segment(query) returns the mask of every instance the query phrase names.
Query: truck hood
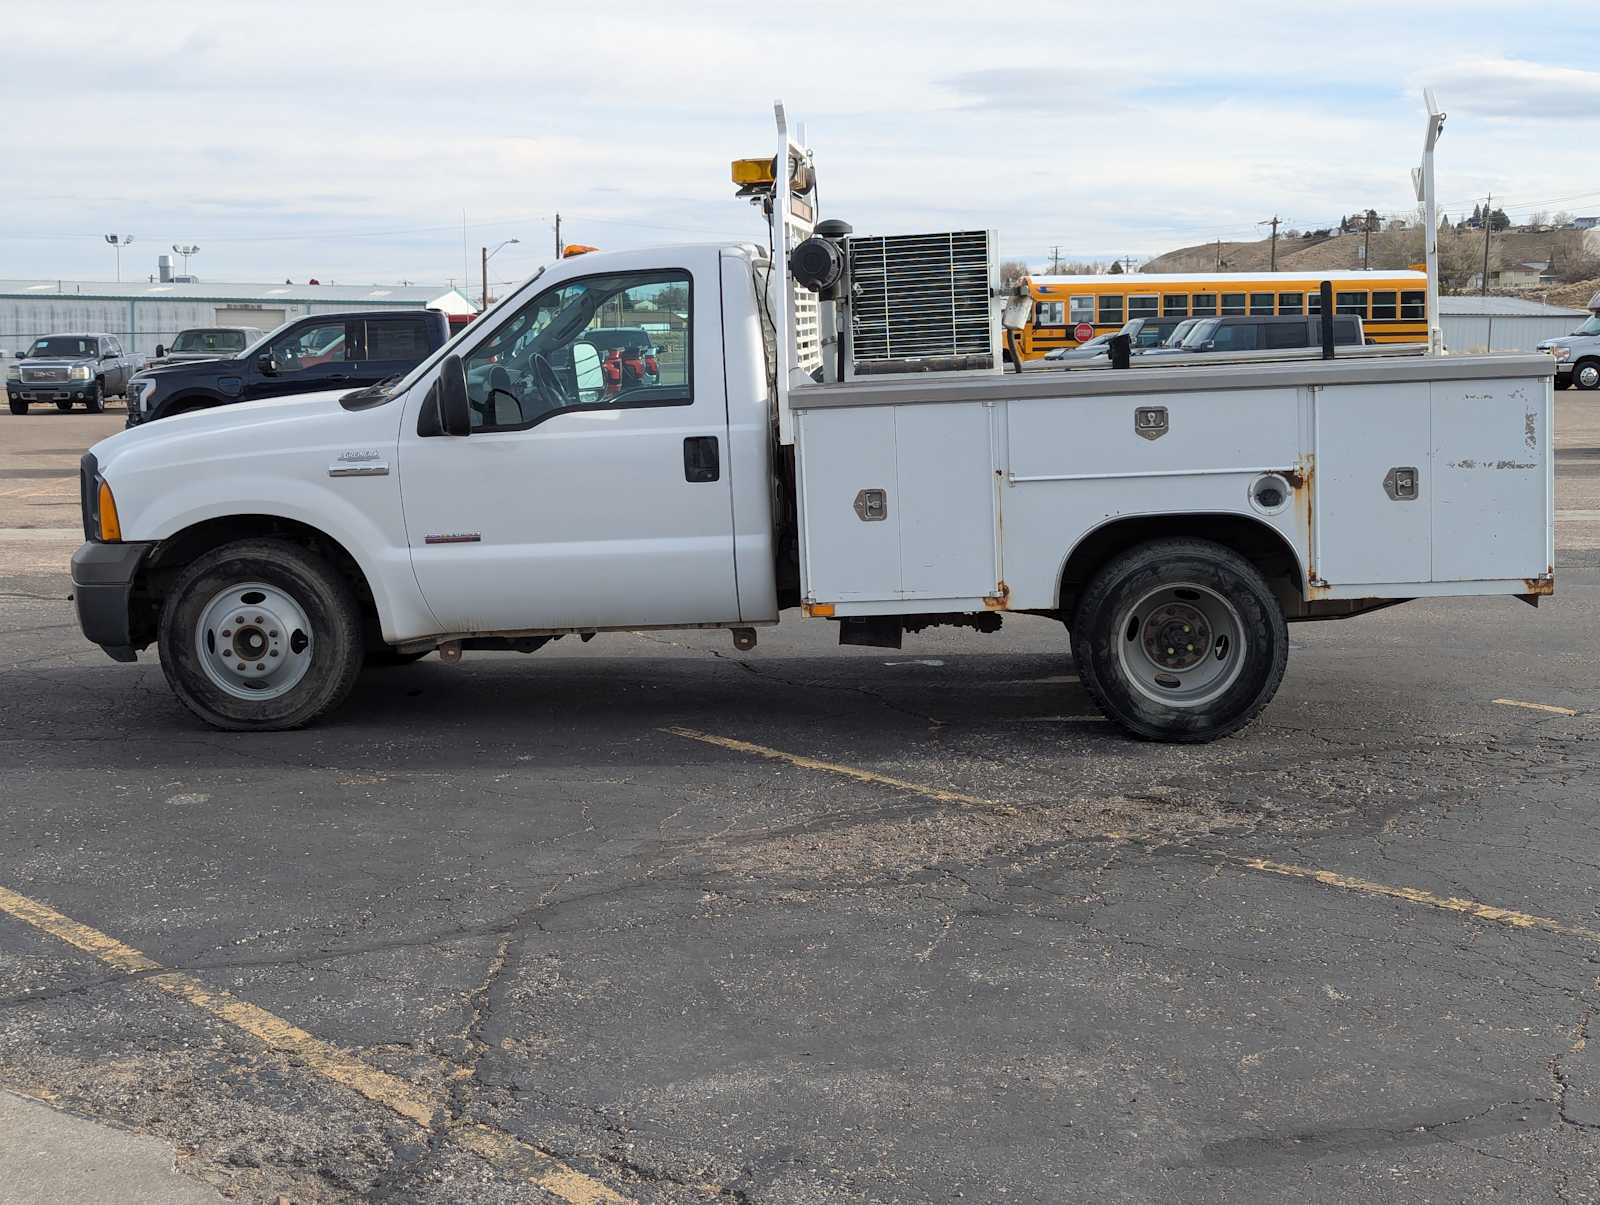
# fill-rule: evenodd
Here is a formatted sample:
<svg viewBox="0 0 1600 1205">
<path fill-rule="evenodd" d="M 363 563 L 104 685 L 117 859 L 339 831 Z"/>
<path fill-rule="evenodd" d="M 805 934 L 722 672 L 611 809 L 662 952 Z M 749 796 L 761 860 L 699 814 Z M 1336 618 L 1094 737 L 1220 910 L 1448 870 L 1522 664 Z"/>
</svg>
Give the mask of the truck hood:
<svg viewBox="0 0 1600 1205">
<path fill-rule="evenodd" d="M 214 382 L 217 378 L 227 375 L 237 375 L 244 370 L 244 363 L 231 358 L 221 359 L 216 357 L 174 360 L 170 357 L 154 364 L 148 363 L 139 369 L 137 376 L 160 378 L 163 382 L 187 380 L 195 382 Z"/>
<path fill-rule="evenodd" d="M 225 460 L 239 455 L 241 447 L 259 448 L 266 454 L 318 448 L 346 437 L 341 419 L 352 417 L 338 402 L 350 390 L 340 389 L 246 402 L 196 411 L 127 429 L 101 441 L 90 448 L 107 478 L 114 478 L 118 466 L 144 468 L 190 464 L 198 460 Z M 394 436 L 393 411 L 387 418 L 380 418 L 377 425 L 387 424 L 390 439 Z M 389 407 L 381 407 L 367 413 L 375 415 Z"/>
</svg>

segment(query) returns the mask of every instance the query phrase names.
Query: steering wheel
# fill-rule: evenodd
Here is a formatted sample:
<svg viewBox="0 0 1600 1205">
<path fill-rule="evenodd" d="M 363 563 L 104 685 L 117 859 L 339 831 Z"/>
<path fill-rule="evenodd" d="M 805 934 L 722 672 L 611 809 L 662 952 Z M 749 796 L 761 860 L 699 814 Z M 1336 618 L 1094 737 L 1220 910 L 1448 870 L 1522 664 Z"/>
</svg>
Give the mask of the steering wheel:
<svg viewBox="0 0 1600 1205">
<path fill-rule="evenodd" d="M 536 384 L 547 405 L 553 408 L 565 408 L 572 404 L 571 399 L 547 358 L 541 353 L 535 353 L 532 358 L 532 365 Z"/>
</svg>

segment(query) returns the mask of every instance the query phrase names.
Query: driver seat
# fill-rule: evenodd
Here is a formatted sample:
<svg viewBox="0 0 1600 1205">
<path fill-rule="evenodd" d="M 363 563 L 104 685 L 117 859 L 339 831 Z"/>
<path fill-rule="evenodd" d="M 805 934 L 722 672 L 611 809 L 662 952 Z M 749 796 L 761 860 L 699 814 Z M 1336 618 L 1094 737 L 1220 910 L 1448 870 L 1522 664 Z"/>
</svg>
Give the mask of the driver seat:
<svg viewBox="0 0 1600 1205">
<path fill-rule="evenodd" d="M 488 416 L 490 424 L 496 426 L 520 426 L 525 419 L 509 373 L 504 366 L 497 364 L 491 370 L 488 380 L 490 391 L 488 402 Z"/>
</svg>

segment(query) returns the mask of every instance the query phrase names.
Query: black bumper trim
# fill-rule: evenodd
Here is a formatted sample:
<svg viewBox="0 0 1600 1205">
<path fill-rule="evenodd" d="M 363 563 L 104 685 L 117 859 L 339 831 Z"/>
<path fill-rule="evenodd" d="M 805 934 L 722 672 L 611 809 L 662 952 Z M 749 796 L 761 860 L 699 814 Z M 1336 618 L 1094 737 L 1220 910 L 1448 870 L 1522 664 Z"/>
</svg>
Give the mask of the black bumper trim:
<svg viewBox="0 0 1600 1205">
<path fill-rule="evenodd" d="M 154 544 L 149 542 L 115 543 L 86 542 L 73 554 L 71 565 L 75 604 L 81 629 L 89 640 L 99 645 L 115 660 L 129 662 L 137 660 L 132 645 L 130 611 L 130 601 L 137 572 Z"/>
</svg>

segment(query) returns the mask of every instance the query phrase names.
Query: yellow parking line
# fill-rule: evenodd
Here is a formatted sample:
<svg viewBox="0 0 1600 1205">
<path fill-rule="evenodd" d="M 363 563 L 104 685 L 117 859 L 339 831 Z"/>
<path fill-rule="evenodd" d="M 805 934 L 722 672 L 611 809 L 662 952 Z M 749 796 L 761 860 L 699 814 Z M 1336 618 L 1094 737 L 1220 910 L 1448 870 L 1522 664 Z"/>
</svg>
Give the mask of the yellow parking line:
<svg viewBox="0 0 1600 1205">
<path fill-rule="evenodd" d="M 224 991 L 212 991 L 191 974 L 165 970 L 147 955 L 44 904 L 0 887 L 0 911 L 75 947 L 124 972 L 160 972 L 149 976 L 147 982 L 288 1055 L 316 1074 L 342 1085 L 426 1130 L 437 1115 L 448 1112 L 446 1100 L 369 1065 L 283 1019 Z M 514 1153 L 529 1165 L 528 1177 L 535 1185 L 572 1205 L 632 1205 L 601 1182 L 561 1162 L 555 1156 L 502 1131 L 476 1123 L 453 1127 L 449 1133 L 468 1149 L 495 1163 Z"/>
<path fill-rule="evenodd" d="M 1436 909 L 1463 914 L 1479 920 L 1520 929 L 1535 929 L 1600 944 L 1600 931 L 1461 897 L 1443 897 L 1417 888 L 1384 884 L 1340 874 L 1336 872 L 1277 862 L 1262 858 L 1225 857 L 1226 861 L 1242 867 L 1284 877 L 1311 880 L 1325 885 L 1368 895 L 1395 899 Z"/>
<path fill-rule="evenodd" d="M 820 760 L 732 738 L 718 736 L 683 727 L 667 727 L 661 731 L 688 739 L 727 749 L 785 762 L 800 768 L 824 772 L 879 786 L 912 793 L 936 801 L 989 810 L 1008 815 L 1017 815 L 1017 809 L 1008 804 L 915 783 L 855 767 Z"/>
<path fill-rule="evenodd" d="M 1498 698 L 1491 701 L 1496 704 L 1523 708 L 1567 716 L 1576 716 L 1580 713 L 1575 709 L 1554 705 L 1503 698 Z"/>
</svg>

